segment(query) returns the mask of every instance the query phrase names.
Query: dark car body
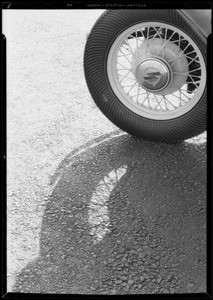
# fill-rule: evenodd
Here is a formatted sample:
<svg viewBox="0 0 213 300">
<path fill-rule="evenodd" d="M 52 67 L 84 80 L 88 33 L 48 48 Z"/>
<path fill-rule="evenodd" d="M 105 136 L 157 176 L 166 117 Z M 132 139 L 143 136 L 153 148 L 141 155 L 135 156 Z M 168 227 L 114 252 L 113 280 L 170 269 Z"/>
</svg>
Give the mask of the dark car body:
<svg viewBox="0 0 213 300">
<path fill-rule="evenodd" d="M 211 14 L 212 11 L 209 9 L 187 9 L 185 10 L 177 10 L 177 11 L 192 27 L 200 37 L 204 41 L 206 41 L 208 36 L 211 34 L 212 21 Z"/>
</svg>

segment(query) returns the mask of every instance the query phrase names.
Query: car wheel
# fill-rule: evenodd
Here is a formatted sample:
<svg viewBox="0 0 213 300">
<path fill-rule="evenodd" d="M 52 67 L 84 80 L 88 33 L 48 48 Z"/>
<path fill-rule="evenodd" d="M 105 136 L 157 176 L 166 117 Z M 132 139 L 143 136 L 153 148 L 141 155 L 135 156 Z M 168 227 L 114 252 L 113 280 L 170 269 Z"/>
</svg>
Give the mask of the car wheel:
<svg viewBox="0 0 213 300">
<path fill-rule="evenodd" d="M 107 118 L 124 131 L 136 136 L 153 140 L 164 141 L 176 141 L 190 138 L 206 130 L 206 45 L 179 14 L 176 10 L 112 10 L 104 13 L 98 20 L 92 29 L 86 44 L 84 56 L 84 68 L 86 81 L 90 92 L 97 105 Z"/>
</svg>

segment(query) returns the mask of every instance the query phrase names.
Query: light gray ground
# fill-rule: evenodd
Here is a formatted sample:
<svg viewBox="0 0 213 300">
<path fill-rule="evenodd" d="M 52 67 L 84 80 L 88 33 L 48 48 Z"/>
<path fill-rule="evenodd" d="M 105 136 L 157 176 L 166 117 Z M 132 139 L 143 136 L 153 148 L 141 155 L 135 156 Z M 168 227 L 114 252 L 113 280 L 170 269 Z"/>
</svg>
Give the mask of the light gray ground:
<svg viewBox="0 0 213 300">
<path fill-rule="evenodd" d="M 163 293 L 206 292 L 206 285 L 206 158 L 206 133 L 178 145 L 170 145 L 137 140 L 119 130 L 104 117 L 93 102 L 86 86 L 83 70 L 83 55 L 86 37 L 102 10 L 60 10 L 12 11 L 3 11 L 3 32 L 7 38 L 7 215 L 8 291 L 59 293 Z"/>
</svg>

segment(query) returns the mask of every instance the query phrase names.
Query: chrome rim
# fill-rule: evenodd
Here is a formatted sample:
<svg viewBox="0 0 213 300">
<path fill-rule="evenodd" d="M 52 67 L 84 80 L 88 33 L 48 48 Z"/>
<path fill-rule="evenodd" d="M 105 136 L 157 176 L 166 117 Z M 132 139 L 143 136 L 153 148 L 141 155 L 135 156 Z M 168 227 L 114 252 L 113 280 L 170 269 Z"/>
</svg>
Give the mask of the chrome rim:
<svg viewBox="0 0 213 300">
<path fill-rule="evenodd" d="M 107 71 L 108 79 L 114 93 L 123 104 L 132 111 L 141 116 L 152 119 L 161 120 L 176 118 L 188 112 L 195 106 L 202 96 L 206 85 L 206 67 L 203 55 L 193 40 L 185 33 L 179 29 L 173 26 L 158 22 L 147 22 L 130 27 L 119 35 L 113 43 L 110 49 L 107 59 Z"/>
</svg>

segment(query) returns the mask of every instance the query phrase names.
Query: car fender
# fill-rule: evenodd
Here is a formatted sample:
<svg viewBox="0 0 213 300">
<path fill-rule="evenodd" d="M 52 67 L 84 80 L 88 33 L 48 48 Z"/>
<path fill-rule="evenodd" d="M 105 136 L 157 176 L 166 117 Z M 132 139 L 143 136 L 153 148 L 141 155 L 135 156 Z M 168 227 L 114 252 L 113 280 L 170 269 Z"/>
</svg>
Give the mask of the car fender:
<svg viewBox="0 0 213 300">
<path fill-rule="evenodd" d="M 187 22 L 194 30 L 205 43 L 207 42 L 207 39 L 208 37 L 211 33 L 211 21 L 212 23 L 211 14 L 211 10 L 209 9 L 203 9 L 199 10 L 193 9 L 188 9 L 184 10 L 180 9 L 182 10 L 177 10 L 177 11 Z"/>
</svg>

